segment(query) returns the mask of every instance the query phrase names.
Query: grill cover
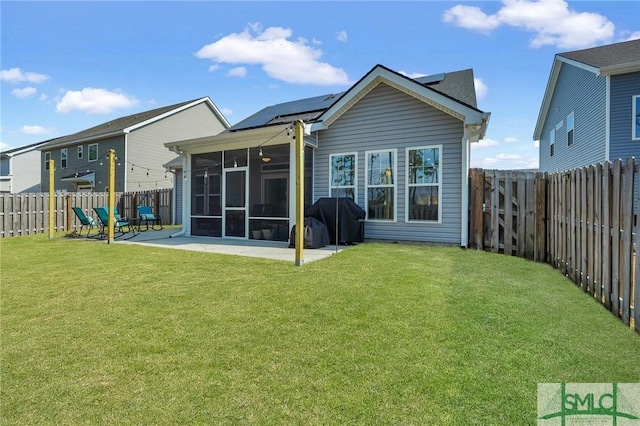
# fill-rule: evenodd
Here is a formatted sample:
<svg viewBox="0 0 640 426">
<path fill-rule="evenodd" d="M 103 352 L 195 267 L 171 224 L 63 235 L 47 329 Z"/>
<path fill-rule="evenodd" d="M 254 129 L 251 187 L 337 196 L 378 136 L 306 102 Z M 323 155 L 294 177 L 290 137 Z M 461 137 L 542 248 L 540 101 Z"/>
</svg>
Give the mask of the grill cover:
<svg viewBox="0 0 640 426">
<path fill-rule="evenodd" d="M 303 248 L 320 248 L 329 244 L 329 237 L 327 227 L 321 222 L 314 218 L 308 217 L 304 219 L 304 239 Z M 294 224 L 290 235 L 289 248 L 295 248 L 295 243 L 296 227 Z"/>
<path fill-rule="evenodd" d="M 314 218 L 320 221 L 326 225 L 328 231 L 330 244 L 336 244 L 336 228 L 337 230 L 337 244 L 351 244 L 364 242 L 364 220 L 366 216 L 366 212 L 351 199 L 345 197 L 320 198 L 311 206 L 306 209 L 305 216 Z"/>
</svg>

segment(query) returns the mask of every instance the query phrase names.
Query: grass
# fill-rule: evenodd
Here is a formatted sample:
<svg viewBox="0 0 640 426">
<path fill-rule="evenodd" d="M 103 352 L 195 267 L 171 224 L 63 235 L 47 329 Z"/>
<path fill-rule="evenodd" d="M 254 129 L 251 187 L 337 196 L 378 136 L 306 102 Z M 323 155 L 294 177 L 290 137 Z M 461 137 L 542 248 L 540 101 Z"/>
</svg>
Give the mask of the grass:
<svg viewBox="0 0 640 426">
<path fill-rule="evenodd" d="M 456 248 L 371 243 L 355 246 L 327 259 L 296 268 L 292 263 L 166 249 L 54 238 L 39 235 L 0 240 L 0 340 L 0 404 L 2 424 L 410 424 L 511 425 L 536 423 L 538 382 L 637 382 L 640 377 L 640 337 L 550 267 L 520 259 Z"/>
</svg>

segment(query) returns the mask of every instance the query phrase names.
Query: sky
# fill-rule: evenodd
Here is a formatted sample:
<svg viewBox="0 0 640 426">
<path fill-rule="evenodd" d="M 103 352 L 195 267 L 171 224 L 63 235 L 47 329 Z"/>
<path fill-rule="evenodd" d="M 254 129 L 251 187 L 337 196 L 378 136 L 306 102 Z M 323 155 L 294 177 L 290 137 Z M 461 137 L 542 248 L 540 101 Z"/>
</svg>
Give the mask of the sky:
<svg viewBox="0 0 640 426">
<path fill-rule="evenodd" d="M 640 38 L 640 0 L 613 1 L 513 0 L 472 2 L 462 1 L 280 1 L 189 1 L 33 2 L 4 0 L 0 2 L 0 149 L 10 149 L 73 133 L 116 118 L 167 105 L 208 96 L 232 125 L 265 107 L 278 103 L 345 91 L 378 63 L 410 77 L 414 77 L 473 68 L 479 109 L 492 113 L 485 139 L 472 145 L 471 166 L 492 169 L 538 168 L 538 147 L 532 136 L 555 54 Z"/>
</svg>

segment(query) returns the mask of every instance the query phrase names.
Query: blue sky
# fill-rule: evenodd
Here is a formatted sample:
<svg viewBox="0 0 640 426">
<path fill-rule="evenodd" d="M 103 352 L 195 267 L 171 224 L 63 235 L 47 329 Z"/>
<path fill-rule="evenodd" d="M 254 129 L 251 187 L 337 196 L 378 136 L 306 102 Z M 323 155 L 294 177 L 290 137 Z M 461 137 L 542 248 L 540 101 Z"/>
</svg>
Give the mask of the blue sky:
<svg viewBox="0 0 640 426">
<path fill-rule="evenodd" d="M 7 149 L 70 134 L 117 117 L 208 95 L 232 124 L 271 104 L 343 91 L 379 63 L 411 77 L 474 68 L 479 109 L 493 113 L 485 140 L 472 147 L 472 167 L 509 169 L 538 167 L 538 152 L 532 134 L 555 54 L 640 37 L 640 4 L 637 0 L 621 1 L 505 0 L 501 1 L 319 2 L 214 2 L 210 1 L 190 2 L 0 2 L 1 68 L 0 148 Z"/>
</svg>

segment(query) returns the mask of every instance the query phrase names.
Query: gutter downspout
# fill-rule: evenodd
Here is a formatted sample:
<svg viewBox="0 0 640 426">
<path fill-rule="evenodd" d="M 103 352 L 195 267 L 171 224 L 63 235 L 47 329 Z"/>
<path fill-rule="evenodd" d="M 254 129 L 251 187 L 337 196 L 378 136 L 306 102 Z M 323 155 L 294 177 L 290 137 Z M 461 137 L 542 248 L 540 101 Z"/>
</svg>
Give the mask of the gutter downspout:
<svg viewBox="0 0 640 426">
<path fill-rule="evenodd" d="M 461 204 L 461 221 L 460 244 L 462 248 L 467 248 L 468 244 L 468 229 L 469 213 L 468 211 L 469 195 L 468 183 L 469 185 L 470 143 L 469 141 L 470 131 L 465 127 L 462 139 L 462 155 Z"/>
</svg>

